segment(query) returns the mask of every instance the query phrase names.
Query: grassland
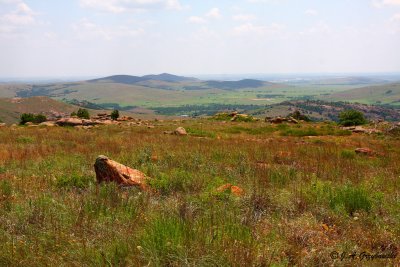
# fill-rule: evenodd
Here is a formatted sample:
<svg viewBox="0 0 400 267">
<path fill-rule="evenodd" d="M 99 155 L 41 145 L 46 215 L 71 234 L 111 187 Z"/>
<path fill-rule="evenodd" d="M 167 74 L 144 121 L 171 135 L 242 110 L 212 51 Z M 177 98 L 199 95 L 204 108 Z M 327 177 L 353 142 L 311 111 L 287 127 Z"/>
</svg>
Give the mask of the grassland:
<svg viewBox="0 0 400 267">
<path fill-rule="evenodd" d="M 273 126 L 262 122 L 248 123 L 226 123 L 207 120 L 180 122 L 164 122 L 152 129 L 139 127 L 113 126 L 82 130 L 71 128 L 0 128 L 0 266 L 289 266 L 355 266 L 394 266 L 399 263 L 399 256 L 395 259 L 332 259 L 332 253 L 398 253 L 400 241 L 400 141 L 397 137 L 350 134 L 329 123 Z M 96 185 L 93 164 L 98 154 L 103 154 L 126 165 L 137 168 L 152 177 L 151 186 L 157 193 L 140 192 L 135 188 L 123 189 L 111 184 Z M 215 190 L 227 182 L 243 188 L 244 194 L 240 197 Z M 186 128 L 190 134 L 185 137 L 164 135 L 162 131 L 175 129 L 178 125 Z M 374 156 L 357 155 L 353 152 L 356 147 L 368 147 L 377 152 Z"/>
</svg>

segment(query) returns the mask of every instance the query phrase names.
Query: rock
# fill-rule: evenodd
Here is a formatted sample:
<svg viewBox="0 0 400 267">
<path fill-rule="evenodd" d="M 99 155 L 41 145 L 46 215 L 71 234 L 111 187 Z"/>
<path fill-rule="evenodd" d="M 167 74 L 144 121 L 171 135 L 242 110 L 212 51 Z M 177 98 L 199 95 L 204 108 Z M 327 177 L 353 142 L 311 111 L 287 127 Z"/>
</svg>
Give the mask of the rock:
<svg viewBox="0 0 400 267">
<path fill-rule="evenodd" d="M 381 133 L 383 132 L 377 129 L 371 128 L 365 128 L 361 126 L 351 126 L 349 127 L 342 127 L 343 130 L 347 130 L 352 132 L 355 133 L 365 133 L 370 134 L 377 133 Z"/>
<path fill-rule="evenodd" d="M 150 129 L 154 128 L 156 127 L 152 125 L 148 125 L 147 128 Z"/>
<path fill-rule="evenodd" d="M 43 122 L 38 125 L 40 126 L 52 127 L 56 126 L 56 123 L 55 122 L 45 121 L 47 122 Z"/>
<path fill-rule="evenodd" d="M 143 173 L 137 170 L 121 164 L 108 158 L 108 157 L 101 155 L 98 156 L 94 165 L 95 170 L 96 174 L 96 179 L 98 183 L 105 182 L 115 182 L 122 186 L 133 186 L 137 187 L 142 190 L 147 190 L 147 184 L 146 182 L 149 178 Z"/>
<path fill-rule="evenodd" d="M 31 126 L 35 124 L 32 122 L 27 122 L 26 121 L 25 126 Z"/>
<path fill-rule="evenodd" d="M 217 188 L 216 191 L 221 193 L 229 191 L 228 192 L 233 194 L 237 196 L 239 196 L 243 195 L 244 192 L 242 188 L 233 185 L 228 183 L 228 184 L 223 185 Z"/>
<path fill-rule="evenodd" d="M 356 150 L 355 148 L 355 153 L 359 154 L 368 155 L 373 155 L 374 153 L 374 151 L 368 148 L 357 148 Z"/>
<path fill-rule="evenodd" d="M 56 124 L 60 126 L 74 126 L 83 125 L 83 121 L 82 119 L 74 118 L 63 118 L 56 121 Z"/>
<path fill-rule="evenodd" d="M 285 121 L 287 120 L 285 118 L 277 117 L 276 118 L 270 119 L 269 122 L 273 124 L 281 124 Z"/>
<path fill-rule="evenodd" d="M 186 130 L 182 127 L 179 127 L 173 132 L 177 135 L 183 136 L 188 134 L 187 133 Z"/>
<path fill-rule="evenodd" d="M 287 120 L 287 122 L 295 124 L 299 124 L 299 121 L 293 118 L 294 117 L 289 117 Z"/>
<path fill-rule="evenodd" d="M 165 131 L 162 133 L 170 135 L 174 134 L 174 131 Z"/>
<path fill-rule="evenodd" d="M 3 127 L 7 126 L 6 125 L 6 123 L 0 123 L 0 128 Z"/>
</svg>

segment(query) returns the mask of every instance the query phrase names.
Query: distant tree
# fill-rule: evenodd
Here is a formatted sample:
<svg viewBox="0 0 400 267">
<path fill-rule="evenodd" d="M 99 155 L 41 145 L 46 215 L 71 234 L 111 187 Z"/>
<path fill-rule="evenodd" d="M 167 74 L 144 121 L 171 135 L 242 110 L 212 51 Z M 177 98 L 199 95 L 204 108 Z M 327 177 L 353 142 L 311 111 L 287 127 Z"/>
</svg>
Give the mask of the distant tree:
<svg viewBox="0 0 400 267">
<path fill-rule="evenodd" d="M 345 126 L 353 126 L 362 125 L 367 123 L 367 121 L 365 118 L 363 113 L 359 111 L 355 110 L 344 110 L 346 111 L 342 111 L 339 115 L 339 124 Z"/>
<path fill-rule="evenodd" d="M 25 125 L 28 122 L 37 123 L 41 123 L 46 121 L 47 119 L 45 115 L 41 114 L 23 113 L 20 117 L 20 123 L 21 125 Z"/>
<path fill-rule="evenodd" d="M 45 115 L 41 114 L 36 114 L 38 115 L 34 115 L 34 119 L 33 122 L 36 123 L 41 123 L 46 121 L 47 119 Z"/>
<path fill-rule="evenodd" d="M 115 109 L 115 110 L 112 111 L 111 116 L 112 121 L 113 120 L 117 120 L 119 117 L 119 111 Z"/>
<path fill-rule="evenodd" d="M 79 108 L 77 112 L 77 116 L 80 118 L 85 119 L 89 119 L 90 117 L 88 110 L 83 108 Z"/>
<path fill-rule="evenodd" d="M 77 112 L 73 111 L 70 115 L 72 117 L 76 117 L 77 116 Z"/>
</svg>

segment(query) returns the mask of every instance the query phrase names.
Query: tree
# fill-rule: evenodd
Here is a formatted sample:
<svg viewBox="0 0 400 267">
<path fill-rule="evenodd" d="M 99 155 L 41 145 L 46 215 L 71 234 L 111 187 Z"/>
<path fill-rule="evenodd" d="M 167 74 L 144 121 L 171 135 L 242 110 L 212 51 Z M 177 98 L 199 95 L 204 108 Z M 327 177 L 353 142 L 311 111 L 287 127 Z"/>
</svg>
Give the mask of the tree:
<svg viewBox="0 0 400 267">
<path fill-rule="evenodd" d="M 23 113 L 20 117 L 20 124 L 23 125 L 24 125 L 28 122 L 37 123 L 41 123 L 46 121 L 47 120 L 46 116 L 41 114 Z"/>
<path fill-rule="evenodd" d="M 77 116 L 77 112 L 73 111 L 70 115 L 72 117 L 73 117 Z"/>
<path fill-rule="evenodd" d="M 113 110 L 111 114 L 111 119 L 113 120 L 117 120 L 119 117 L 119 111 L 117 110 Z"/>
<path fill-rule="evenodd" d="M 344 110 L 346 111 L 342 111 L 339 115 L 339 124 L 345 126 L 355 126 L 365 124 L 367 123 L 367 120 L 365 118 L 363 113 L 359 111 L 355 110 Z"/>
<path fill-rule="evenodd" d="M 88 110 L 83 108 L 79 108 L 77 112 L 77 116 L 80 118 L 85 119 L 89 119 L 90 117 Z"/>
</svg>

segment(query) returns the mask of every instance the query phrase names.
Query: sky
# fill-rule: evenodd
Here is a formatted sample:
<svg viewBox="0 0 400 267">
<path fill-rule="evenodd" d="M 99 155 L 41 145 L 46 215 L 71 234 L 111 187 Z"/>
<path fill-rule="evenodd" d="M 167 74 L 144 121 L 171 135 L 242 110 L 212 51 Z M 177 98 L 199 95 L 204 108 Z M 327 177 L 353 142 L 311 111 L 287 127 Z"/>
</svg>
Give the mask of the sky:
<svg viewBox="0 0 400 267">
<path fill-rule="evenodd" d="M 102 76 L 118 74 L 143 75 L 167 72 L 181 75 L 194 74 L 289 73 L 323 73 L 400 72 L 400 0 L 337 0 L 333 1 L 305 0 L 146 0 L 0 0 L 0 77 L 45 77 Z"/>
</svg>

